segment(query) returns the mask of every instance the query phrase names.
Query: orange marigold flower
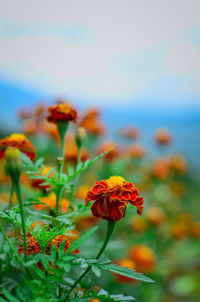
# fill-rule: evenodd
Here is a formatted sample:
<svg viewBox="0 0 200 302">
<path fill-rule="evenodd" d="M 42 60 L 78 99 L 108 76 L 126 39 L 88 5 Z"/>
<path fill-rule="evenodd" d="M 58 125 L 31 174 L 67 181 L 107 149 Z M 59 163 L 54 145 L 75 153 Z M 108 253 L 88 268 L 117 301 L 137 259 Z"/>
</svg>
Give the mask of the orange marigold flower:
<svg viewBox="0 0 200 302">
<path fill-rule="evenodd" d="M 187 169 L 187 163 L 183 156 L 179 155 L 175 155 L 171 157 L 170 166 L 173 171 L 178 174 L 182 175 L 186 173 Z"/>
<path fill-rule="evenodd" d="M 182 222 L 178 222 L 174 223 L 171 227 L 171 236 L 175 239 L 179 240 L 185 238 L 188 234 L 188 225 L 186 223 Z"/>
<path fill-rule="evenodd" d="M 120 266 L 128 268 L 134 270 L 136 270 L 136 264 L 130 259 L 123 259 L 116 261 L 116 265 L 117 264 Z M 138 280 L 134 279 L 124 276 L 120 275 L 121 274 L 114 273 L 115 277 L 117 282 L 122 283 L 136 283 L 137 281 Z"/>
<path fill-rule="evenodd" d="M 71 162 L 72 164 L 76 164 L 78 157 L 78 148 L 75 143 L 71 142 L 67 144 L 67 149 L 66 147 L 64 158 L 65 156 L 65 160 Z M 81 147 L 81 161 L 84 162 L 88 159 L 89 156 L 88 153 L 87 149 L 83 147 L 82 149 Z"/>
<path fill-rule="evenodd" d="M 130 126 L 128 127 L 127 127 L 123 129 L 121 129 L 120 134 L 123 137 L 129 139 L 137 139 L 139 135 L 139 131 L 136 127 Z"/>
<path fill-rule="evenodd" d="M 164 222 L 166 217 L 165 216 L 161 208 L 157 207 L 152 207 L 147 210 L 147 217 L 148 219 L 152 224 L 156 226 L 160 226 Z"/>
<path fill-rule="evenodd" d="M 84 127 L 87 132 L 88 133 L 94 136 L 99 136 L 105 133 L 105 129 L 103 125 L 99 119 L 99 114 L 101 113 L 97 110 L 99 109 L 89 109 L 86 113 L 82 118 L 79 124 L 79 126 Z"/>
<path fill-rule="evenodd" d="M 200 221 L 194 221 L 191 226 L 191 231 L 190 229 L 191 235 L 192 237 L 196 239 L 199 239 L 200 237 Z"/>
<path fill-rule="evenodd" d="M 138 269 L 138 271 L 143 272 L 150 272 L 154 269 L 155 265 L 155 257 L 154 253 L 152 249 L 144 245 L 136 245 L 129 250 L 129 255 L 130 259 L 134 261 Z"/>
<path fill-rule="evenodd" d="M 8 137 L 4 138 L 0 140 L 0 158 L 4 157 L 4 154 L 7 147 L 11 147 L 19 149 L 20 151 L 24 153 L 32 160 L 34 160 L 36 154 L 35 153 L 35 149 L 32 144 L 25 136 L 26 135 L 15 133 L 17 134 L 13 134 Z"/>
<path fill-rule="evenodd" d="M 127 153 L 131 158 L 135 159 L 139 159 L 144 157 L 146 153 L 146 151 L 144 147 L 145 146 L 143 146 L 140 144 L 134 144 L 130 146 L 127 149 Z"/>
<path fill-rule="evenodd" d="M 49 242 L 45 250 L 46 255 L 50 255 L 51 249 L 55 244 L 56 248 L 57 253 L 58 252 L 60 245 L 64 240 L 65 244 L 64 251 L 65 253 L 69 248 L 71 244 L 66 235 L 57 235 Z M 28 255 L 30 255 L 40 253 L 42 252 L 41 248 L 39 243 L 35 237 L 28 233 L 27 236 L 27 247 Z M 24 247 L 23 245 L 19 245 L 18 250 L 20 254 L 24 253 Z M 79 250 L 77 249 L 72 252 L 73 253 L 78 254 L 79 252 Z"/>
<path fill-rule="evenodd" d="M 30 234 L 27 234 L 27 254 L 30 255 L 34 254 L 41 253 L 41 248 L 39 243 L 35 237 Z M 24 253 L 24 247 L 23 245 L 19 245 L 18 250 L 20 254 Z"/>
<path fill-rule="evenodd" d="M 172 139 L 170 134 L 168 130 L 166 129 L 161 129 L 157 130 L 157 131 L 155 135 L 155 141 L 159 144 L 163 145 L 167 145 L 170 144 Z"/>
<path fill-rule="evenodd" d="M 60 245 L 64 240 L 65 244 L 64 251 L 65 253 L 69 248 L 71 244 L 66 235 L 58 235 L 51 240 L 46 248 L 45 253 L 49 255 L 50 255 L 51 248 L 52 248 L 54 244 L 56 247 L 56 252 L 58 252 Z"/>
<path fill-rule="evenodd" d="M 45 204 L 35 204 L 34 207 L 36 210 L 40 210 L 45 208 L 47 206 L 48 207 L 52 207 L 50 208 L 56 209 L 56 197 L 55 193 L 51 193 L 49 196 L 45 196 L 38 199 L 43 203 Z M 65 213 L 67 212 L 68 208 L 70 203 L 69 202 L 66 198 L 62 198 L 62 212 Z M 45 205 L 46 203 L 46 206 Z"/>
<path fill-rule="evenodd" d="M 171 173 L 170 168 L 170 162 L 168 158 L 159 158 L 153 162 L 152 167 L 152 172 L 153 176 L 157 178 L 158 179 L 162 180 L 166 180 L 170 177 Z"/>
<path fill-rule="evenodd" d="M 108 141 L 106 141 L 98 148 L 97 153 L 100 154 L 109 150 L 109 149 L 113 149 L 107 153 L 104 157 L 104 159 L 110 162 L 111 161 L 117 158 L 117 156 L 118 158 L 120 154 L 120 150 L 119 148 L 116 144 L 116 143 L 110 140 Z"/>
<path fill-rule="evenodd" d="M 64 122 L 75 121 L 76 121 L 77 115 L 77 113 L 75 109 L 73 108 L 68 104 L 61 103 L 49 107 L 48 110 L 49 115 L 47 117 L 47 121 L 49 122 L 56 123 L 60 121 Z"/>
<path fill-rule="evenodd" d="M 101 182 L 96 182 L 95 186 L 89 191 L 86 197 L 86 203 L 87 205 L 90 201 L 94 201 L 91 208 L 92 214 L 97 217 L 100 217 L 106 220 L 115 221 L 121 220 L 125 215 L 126 207 L 129 201 L 133 206 L 137 207 L 137 211 L 140 216 L 143 210 L 143 205 L 144 199 L 139 197 L 139 192 L 137 188 L 131 183 L 125 181 L 123 177 L 117 176 L 113 176 L 108 179 L 100 181 Z"/>
</svg>

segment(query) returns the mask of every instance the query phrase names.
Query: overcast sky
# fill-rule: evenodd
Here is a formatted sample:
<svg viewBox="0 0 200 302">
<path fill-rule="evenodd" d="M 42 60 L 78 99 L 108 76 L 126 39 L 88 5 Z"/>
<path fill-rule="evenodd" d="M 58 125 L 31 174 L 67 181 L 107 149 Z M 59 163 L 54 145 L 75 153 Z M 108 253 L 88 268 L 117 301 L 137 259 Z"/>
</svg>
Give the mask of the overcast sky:
<svg viewBox="0 0 200 302">
<path fill-rule="evenodd" d="M 162 104 L 168 105 L 195 106 L 200 104 L 200 0 L 59 0 L 55 1 L 49 0 L 15 0 L 0 0 L 0 79 L 10 81 L 32 90 L 44 92 L 52 95 L 67 96 L 81 102 L 95 102 L 119 107 L 129 103 L 137 103 L 141 106 L 148 104 L 162 106 Z"/>
</svg>

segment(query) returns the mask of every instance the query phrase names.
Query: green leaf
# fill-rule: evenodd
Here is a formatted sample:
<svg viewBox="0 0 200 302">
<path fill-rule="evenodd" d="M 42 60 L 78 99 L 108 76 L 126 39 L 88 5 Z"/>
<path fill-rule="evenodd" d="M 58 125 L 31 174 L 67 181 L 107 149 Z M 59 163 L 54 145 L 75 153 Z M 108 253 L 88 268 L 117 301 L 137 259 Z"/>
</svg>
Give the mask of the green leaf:
<svg viewBox="0 0 200 302">
<path fill-rule="evenodd" d="M 111 264 L 109 265 L 99 265 L 98 267 L 102 269 L 108 270 L 121 275 L 127 277 L 138 280 L 145 282 L 153 283 L 154 281 L 148 277 L 145 276 L 140 273 L 138 273 L 135 271 L 131 269 L 121 266 Z"/>
<path fill-rule="evenodd" d="M 64 183 L 65 185 L 70 181 L 76 176 L 84 171 L 99 160 L 112 150 L 112 148 L 110 149 L 96 157 L 94 159 L 85 161 L 85 162 L 79 169 L 78 168 L 74 174 L 68 176 L 65 181 Z"/>
<path fill-rule="evenodd" d="M 56 245 L 54 243 L 53 247 L 52 247 L 50 252 L 53 263 L 55 264 L 57 255 L 56 249 Z"/>
<path fill-rule="evenodd" d="M 13 302 L 20 302 L 20 300 L 19 300 L 12 295 L 4 288 L 2 288 L 4 295 L 8 300 L 8 301 Z"/>
<path fill-rule="evenodd" d="M 101 276 L 101 272 L 99 268 L 96 266 L 92 265 L 92 270 L 97 277 L 100 277 Z"/>
<path fill-rule="evenodd" d="M 88 240 L 99 227 L 97 226 L 95 226 L 83 235 L 72 244 L 68 250 L 67 253 L 74 250 L 84 243 L 87 239 Z"/>
</svg>

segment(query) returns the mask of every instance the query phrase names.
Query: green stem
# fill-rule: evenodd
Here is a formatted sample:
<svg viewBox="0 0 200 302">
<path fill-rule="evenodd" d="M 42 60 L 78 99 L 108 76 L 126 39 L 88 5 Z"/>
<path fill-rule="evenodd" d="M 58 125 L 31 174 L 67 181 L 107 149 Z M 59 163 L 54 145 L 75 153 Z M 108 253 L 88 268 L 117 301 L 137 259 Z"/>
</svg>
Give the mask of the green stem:
<svg viewBox="0 0 200 302">
<path fill-rule="evenodd" d="M 10 194 L 9 205 L 9 209 L 13 208 L 12 207 L 12 202 L 14 190 L 14 182 L 11 177 L 11 183 Z"/>
<path fill-rule="evenodd" d="M 20 212 L 22 224 L 22 228 L 24 243 L 24 257 L 26 263 L 27 260 L 27 247 L 26 236 L 25 219 L 24 215 L 23 204 L 21 194 L 21 190 L 20 183 L 19 179 L 17 180 L 16 180 L 15 184 L 16 192 L 19 203 L 20 208 Z"/>
<path fill-rule="evenodd" d="M 59 212 L 60 204 L 60 200 L 62 197 L 62 191 L 63 193 L 61 182 L 61 178 L 63 170 L 64 160 L 64 156 L 65 138 L 68 127 L 68 123 L 60 121 L 60 122 L 57 123 L 57 126 L 61 141 L 61 156 L 59 157 L 57 162 L 58 166 L 58 187 L 59 187 L 56 193 L 56 216 L 58 216 Z M 62 211 L 62 205 L 61 207 L 61 213 Z"/>
<path fill-rule="evenodd" d="M 12 243 L 7 236 L 1 223 L 1 220 L 0 223 L 0 229 L 2 233 L 4 238 L 7 242 L 11 250 L 12 250 L 16 257 L 19 261 L 20 262 L 23 264 L 23 262 L 19 255 L 15 249 L 15 248 Z"/>
<path fill-rule="evenodd" d="M 107 246 L 112 234 L 114 229 L 115 223 L 114 221 L 108 221 L 107 228 L 107 232 L 105 240 L 100 250 L 95 259 L 99 259 L 103 253 L 106 247 Z M 90 271 L 91 267 L 90 265 L 81 275 L 75 282 L 70 289 L 68 293 L 63 296 L 59 301 L 60 302 L 68 301 L 68 299 L 71 293 L 76 286 L 86 274 Z"/>
</svg>

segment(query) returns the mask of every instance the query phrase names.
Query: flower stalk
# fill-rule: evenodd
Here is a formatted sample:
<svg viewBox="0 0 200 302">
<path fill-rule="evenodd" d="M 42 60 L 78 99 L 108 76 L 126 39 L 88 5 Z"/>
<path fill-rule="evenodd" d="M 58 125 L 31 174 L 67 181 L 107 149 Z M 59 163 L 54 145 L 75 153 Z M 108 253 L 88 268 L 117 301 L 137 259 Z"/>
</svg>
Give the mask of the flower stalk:
<svg viewBox="0 0 200 302">
<path fill-rule="evenodd" d="M 115 222 L 113 221 L 108 221 L 107 228 L 107 232 L 105 240 L 100 250 L 95 259 L 99 259 L 103 253 L 107 246 L 109 241 L 110 241 L 115 225 Z M 71 293 L 76 286 L 89 271 L 90 271 L 91 267 L 92 266 L 88 266 L 88 267 L 80 276 L 75 282 L 70 289 L 68 293 L 63 296 L 59 301 L 60 302 L 68 301 L 68 299 Z"/>
<path fill-rule="evenodd" d="M 22 226 L 23 237 L 24 241 L 24 257 L 26 263 L 27 260 L 27 246 L 26 235 L 25 218 L 24 214 L 22 198 L 21 194 L 21 190 L 20 183 L 19 179 L 18 179 L 15 184 L 15 187 L 18 200 L 19 201 L 20 211 Z"/>
</svg>

